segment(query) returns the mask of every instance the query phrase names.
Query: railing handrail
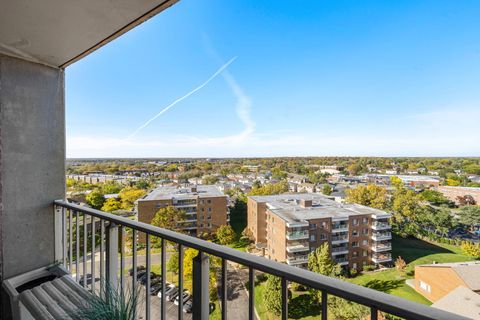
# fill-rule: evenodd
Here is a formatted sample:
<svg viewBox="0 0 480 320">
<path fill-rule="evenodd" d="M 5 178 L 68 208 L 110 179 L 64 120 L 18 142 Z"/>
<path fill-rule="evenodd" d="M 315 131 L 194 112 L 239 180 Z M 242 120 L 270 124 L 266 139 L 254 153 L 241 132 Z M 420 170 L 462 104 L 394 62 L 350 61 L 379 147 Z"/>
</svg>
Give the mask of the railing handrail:
<svg viewBox="0 0 480 320">
<path fill-rule="evenodd" d="M 303 269 L 291 266 L 214 243 L 190 236 L 111 214 L 94 209 L 70 203 L 64 200 L 55 200 L 53 204 L 69 209 L 96 217 L 128 228 L 132 228 L 150 235 L 162 238 L 200 251 L 209 254 L 250 267 L 256 270 L 271 274 L 318 290 L 323 290 L 330 294 L 391 314 L 410 319 L 429 320 L 468 320 L 468 318 L 455 314 L 410 301 L 385 293 L 334 278 L 329 277 Z"/>
</svg>

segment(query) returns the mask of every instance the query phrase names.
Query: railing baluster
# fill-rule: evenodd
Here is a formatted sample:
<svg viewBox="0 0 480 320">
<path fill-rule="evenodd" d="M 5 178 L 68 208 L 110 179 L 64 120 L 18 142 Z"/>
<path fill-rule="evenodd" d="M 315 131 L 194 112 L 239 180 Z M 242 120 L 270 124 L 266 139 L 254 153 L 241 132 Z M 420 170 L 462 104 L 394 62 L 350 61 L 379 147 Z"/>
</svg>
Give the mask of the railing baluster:
<svg viewBox="0 0 480 320">
<path fill-rule="evenodd" d="M 78 284 L 79 280 L 79 275 L 80 271 L 79 269 L 80 249 L 80 235 L 79 218 L 79 214 L 76 210 L 75 212 L 75 216 L 76 232 L 76 277 L 76 281 Z"/>
<path fill-rule="evenodd" d="M 249 267 L 249 314 L 249 320 L 253 320 L 255 319 L 254 304 L 254 269 L 251 267 Z"/>
<path fill-rule="evenodd" d="M 67 229 L 66 212 L 66 208 L 62 207 L 61 209 L 62 219 L 62 243 L 63 267 L 67 268 Z"/>
<path fill-rule="evenodd" d="M 136 292 L 137 269 L 137 230 L 133 229 L 132 230 L 132 243 L 133 241 L 132 250 L 133 250 L 132 255 L 132 265 L 133 269 L 132 280 L 132 293 Z"/>
<path fill-rule="evenodd" d="M 227 297 L 228 299 L 227 292 L 227 268 L 228 268 L 226 259 L 222 259 L 222 271 L 221 286 L 222 298 L 221 305 L 222 311 L 221 309 L 222 320 L 226 320 L 227 318 Z"/>
<path fill-rule="evenodd" d="M 146 310 L 145 308 L 146 314 L 146 320 L 150 320 L 150 265 L 151 261 L 150 250 L 150 235 L 146 233 L 146 286 L 146 305 Z"/>
<path fill-rule="evenodd" d="M 179 320 L 183 320 L 183 298 L 182 300 L 183 288 L 184 288 L 183 283 L 183 245 L 179 244 L 178 246 L 178 250 L 179 260 L 178 258 L 179 266 L 178 284 L 180 295 L 180 296 L 178 308 L 178 318 Z"/>
<path fill-rule="evenodd" d="M 162 320 L 166 320 L 166 302 L 165 304 L 166 299 L 165 294 L 166 290 L 165 285 L 166 287 L 166 262 L 165 264 L 166 258 L 166 244 L 164 239 L 162 237 L 161 242 L 161 275 L 162 279 L 161 298 L 160 304 L 161 302 L 161 318 Z"/>
<path fill-rule="evenodd" d="M 328 320 L 328 312 L 327 314 L 328 306 L 328 301 L 327 292 L 324 290 L 322 290 L 321 295 L 321 319 L 324 320 Z"/>
<path fill-rule="evenodd" d="M 68 209 L 69 215 L 69 272 L 72 273 L 73 254 L 72 249 L 73 251 L 73 246 L 72 221 L 72 210 Z"/>
<path fill-rule="evenodd" d="M 125 265 L 125 250 L 124 246 L 125 246 L 124 240 L 125 236 L 125 229 L 122 225 L 120 228 L 120 291 L 123 295 L 124 294 L 125 286 L 125 271 L 124 273 Z"/>
<path fill-rule="evenodd" d="M 282 296 L 282 320 L 287 320 L 288 318 L 288 283 L 285 277 L 283 277 L 281 278 Z"/>
<path fill-rule="evenodd" d="M 105 275 L 105 264 L 104 260 L 105 244 L 105 222 L 102 218 L 100 221 L 100 295 L 104 295 Z"/>
<path fill-rule="evenodd" d="M 108 290 L 118 290 L 118 261 L 119 257 L 118 252 L 118 227 L 114 222 L 110 222 L 107 228 L 106 241 L 107 242 L 106 249 L 106 285 Z"/>
<path fill-rule="evenodd" d="M 371 311 L 370 320 L 377 320 L 378 318 L 378 309 L 374 307 L 371 307 L 370 310 Z"/>
<path fill-rule="evenodd" d="M 91 289 L 92 293 L 95 293 L 95 252 L 96 254 L 95 245 L 95 217 L 91 216 L 91 276 L 92 280 L 91 285 Z"/>
<path fill-rule="evenodd" d="M 204 252 L 200 251 L 199 251 L 198 255 L 193 259 L 193 319 L 208 319 L 209 317 L 210 300 L 209 297 L 209 258 Z"/>
<path fill-rule="evenodd" d="M 84 212 L 83 217 L 83 287 L 87 289 L 87 283 L 86 279 L 87 275 L 87 240 L 88 236 L 87 225 L 87 216 Z"/>
</svg>

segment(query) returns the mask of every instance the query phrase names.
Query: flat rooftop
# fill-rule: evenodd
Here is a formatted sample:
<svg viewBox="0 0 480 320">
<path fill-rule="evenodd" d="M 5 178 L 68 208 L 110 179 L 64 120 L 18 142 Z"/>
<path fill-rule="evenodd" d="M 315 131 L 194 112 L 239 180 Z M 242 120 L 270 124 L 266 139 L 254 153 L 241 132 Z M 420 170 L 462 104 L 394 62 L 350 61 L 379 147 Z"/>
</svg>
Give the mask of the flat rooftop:
<svg viewBox="0 0 480 320">
<path fill-rule="evenodd" d="M 287 222 L 292 223 L 302 222 L 313 219 L 330 218 L 335 219 L 346 218 L 357 215 L 375 215 L 387 218 L 392 215 L 384 211 L 356 204 L 345 204 L 337 202 L 323 195 L 308 193 L 287 194 L 264 196 L 251 196 L 250 198 L 258 202 L 266 203 L 269 210 Z M 312 207 L 301 207 L 300 200 L 312 200 Z"/>
<path fill-rule="evenodd" d="M 143 198 L 138 200 L 139 201 L 164 200 L 173 199 L 194 199 L 198 197 L 220 197 L 225 196 L 219 189 L 216 185 L 197 185 L 195 186 L 182 187 L 172 186 L 166 186 L 158 187 L 150 192 L 150 193 Z"/>
</svg>

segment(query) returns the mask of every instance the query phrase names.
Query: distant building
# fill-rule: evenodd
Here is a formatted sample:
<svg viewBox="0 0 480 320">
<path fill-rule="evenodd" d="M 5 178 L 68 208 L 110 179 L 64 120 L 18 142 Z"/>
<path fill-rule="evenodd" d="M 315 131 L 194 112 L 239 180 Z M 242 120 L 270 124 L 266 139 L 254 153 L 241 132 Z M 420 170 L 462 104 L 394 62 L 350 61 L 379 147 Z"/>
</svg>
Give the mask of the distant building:
<svg viewBox="0 0 480 320">
<path fill-rule="evenodd" d="M 440 186 L 436 189 L 440 192 L 447 198 L 452 201 L 453 201 L 458 204 L 458 197 L 463 197 L 467 195 L 471 195 L 478 205 L 479 203 L 480 205 L 480 188 L 468 187 L 443 186 Z"/>
<path fill-rule="evenodd" d="M 475 319 L 480 319 L 480 262 L 471 262 L 449 263 L 421 265 L 415 267 L 415 273 L 414 286 L 415 290 L 434 303 L 432 306 L 448 311 L 460 314 Z"/>
<path fill-rule="evenodd" d="M 317 194 L 285 194 L 268 196 L 254 196 L 248 197 L 248 227 L 254 236 L 255 242 L 258 246 L 265 247 L 265 256 L 270 259 L 301 267 L 306 267 L 308 262 L 308 254 L 313 251 L 324 243 L 328 243 L 334 260 L 345 268 L 362 270 L 365 265 L 376 264 L 385 264 L 391 262 L 391 227 L 389 223 L 390 214 L 383 211 L 355 204 L 343 204 L 336 202 L 325 196 Z"/>
<path fill-rule="evenodd" d="M 183 187 L 169 186 L 159 187 L 155 189 L 145 197 L 137 201 L 138 221 L 148 223 L 150 223 L 159 209 L 169 206 L 184 210 L 187 216 L 186 221 L 179 221 L 182 229 L 195 236 L 204 232 L 214 232 L 219 226 L 228 224 L 229 220 L 228 198 L 216 186 L 210 185 L 197 185 L 199 186 Z"/>
</svg>

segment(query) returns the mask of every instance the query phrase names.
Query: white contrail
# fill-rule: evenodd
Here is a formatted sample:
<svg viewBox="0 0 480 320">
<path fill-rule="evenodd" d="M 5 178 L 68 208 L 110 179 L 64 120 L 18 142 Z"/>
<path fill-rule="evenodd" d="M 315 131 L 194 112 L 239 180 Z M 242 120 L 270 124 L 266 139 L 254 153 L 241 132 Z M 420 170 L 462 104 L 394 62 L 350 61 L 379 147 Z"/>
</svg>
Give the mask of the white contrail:
<svg viewBox="0 0 480 320">
<path fill-rule="evenodd" d="M 183 96 L 177 99 L 164 108 L 157 114 L 135 130 L 131 135 L 129 135 L 127 139 L 131 139 L 139 132 L 146 127 L 153 121 L 171 108 L 179 102 L 185 99 L 196 92 L 204 87 L 216 77 L 232 63 L 236 60 L 237 57 L 233 57 L 233 58 L 223 65 L 211 76 L 204 82 L 200 85 L 189 92 Z"/>
</svg>

